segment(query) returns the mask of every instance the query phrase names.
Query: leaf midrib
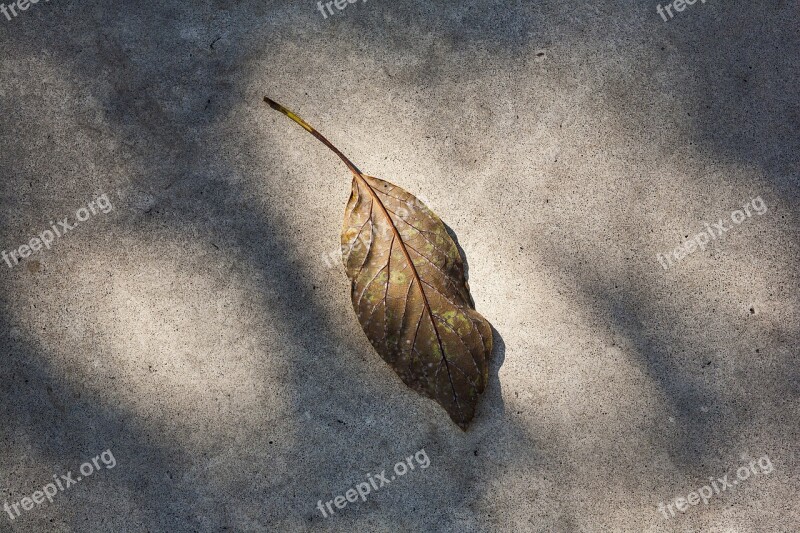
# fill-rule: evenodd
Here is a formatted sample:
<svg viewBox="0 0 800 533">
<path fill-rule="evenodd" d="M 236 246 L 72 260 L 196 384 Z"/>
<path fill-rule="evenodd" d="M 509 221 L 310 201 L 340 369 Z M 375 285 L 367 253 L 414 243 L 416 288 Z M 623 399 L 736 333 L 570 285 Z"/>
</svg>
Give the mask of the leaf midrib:
<svg viewBox="0 0 800 533">
<path fill-rule="evenodd" d="M 420 289 L 424 306 L 435 334 L 442 358 L 445 364 L 454 399 L 460 411 L 461 411 L 460 405 L 447 358 L 444 351 L 441 338 L 438 331 L 423 284 L 415 265 L 411 258 L 404 241 L 382 201 L 381 201 L 376 192 L 369 184 L 363 176 L 354 174 L 354 176 L 362 182 L 373 199 L 377 204 L 393 230 L 395 238 L 399 243 L 404 256 L 410 267 Z M 387 287 L 391 281 L 387 276 Z M 387 261 L 391 262 L 391 252 Z M 435 389 L 435 377 L 433 385 Z"/>
</svg>

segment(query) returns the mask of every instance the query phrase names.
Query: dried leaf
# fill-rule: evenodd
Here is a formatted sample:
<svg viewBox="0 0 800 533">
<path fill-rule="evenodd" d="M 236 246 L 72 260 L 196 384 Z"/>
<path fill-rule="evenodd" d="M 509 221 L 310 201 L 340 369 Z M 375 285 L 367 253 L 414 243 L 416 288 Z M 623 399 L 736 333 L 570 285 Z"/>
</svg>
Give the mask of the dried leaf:
<svg viewBox="0 0 800 533">
<path fill-rule="evenodd" d="M 351 282 L 351 299 L 360 323 L 375 349 L 409 387 L 437 401 L 461 428 L 465 430 L 474 415 L 479 395 L 484 391 L 488 378 L 488 360 L 492 350 L 492 333 L 490 325 L 474 308 L 465 277 L 463 261 L 457 247 L 440 219 L 418 199 L 403 189 L 385 181 L 361 173 L 345 156 L 320 134 L 296 115 L 266 97 L 265 101 L 297 122 L 335 152 L 353 172 L 352 193 L 346 208 L 341 242 L 344 267 Z"/>
</svg>

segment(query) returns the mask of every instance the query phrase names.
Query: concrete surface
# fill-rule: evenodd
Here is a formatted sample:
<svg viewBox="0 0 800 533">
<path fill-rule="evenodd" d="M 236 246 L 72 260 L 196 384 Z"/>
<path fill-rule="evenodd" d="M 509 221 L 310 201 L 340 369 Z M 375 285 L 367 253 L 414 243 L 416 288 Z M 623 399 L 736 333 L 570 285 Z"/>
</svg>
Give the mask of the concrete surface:
<svg viewBox="0 0 800 533">
<path fill-rule="evenodd" d="M 1 248 L 12 251 L 105 193 L 112 204 L 13 269 L 0 262 L 0 503 L 14 504 L 109 449 L 117 462 L 13 519 L 0 513 L 0 531 L 327 531 L 346 532 L 797 531 L 798 523 L 800 376 L 798 365 L 799 40 L 797 2 L 698 1 L 664 23 L 653 2 L 573 2 L 369 0 L 324 19 L 313 1 L 51 1 L 32 5 L 9 22 L 0 14 Z M 336 247 L 349 185 L 348 171 L 324 146 L 260 101 L 267 93 L 319 128 L 363 169 L 421 196 L 456 233 L 469 261 L 470 282 L 478 310 L 495 326 L 497 349 L 489 388 L 470 431 L 462 433 L 436 404 L 409 391 L 372 350 L 352 313 L 343 268 L 325 263 Z M 665 271 L 656 258 L 759 196 L 769 208 Z M 316 507 L 424 448 L 431 466 L 412 471 L 326 519 Z M 752 477 L 672 517 L 657 508 L 689 494 L 753 462 Z M 765 456 L 774 468 L 767 474 L 757 464 Z"/>
</svg>

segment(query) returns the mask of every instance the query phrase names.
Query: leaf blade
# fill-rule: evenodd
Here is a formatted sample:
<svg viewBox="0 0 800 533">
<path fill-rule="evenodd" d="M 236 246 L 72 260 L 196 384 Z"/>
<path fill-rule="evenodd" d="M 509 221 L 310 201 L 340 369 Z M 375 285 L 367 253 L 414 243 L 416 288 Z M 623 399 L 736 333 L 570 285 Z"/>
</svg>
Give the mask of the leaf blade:
<svg viewBox="0 0 800 533">
<path fill-rule="evenodd" d="M 439 217 L 412 194 L 388 182 L 363 174 L 354 176 L 351 196 L 346 209 L 342 233 L 342 256 L 347 274 L 351 281 L 351 299 L 360 323 L 376 350 L 409 387 L 437 401 L 460 427 L 465 430 L 474 415 L 478 397 L 484 391 L 488 377 L 488 361 L 492 348 L 491 325 L 474 309 L 465 276 L 463 262 L 457 247 Z"/>
</svg>

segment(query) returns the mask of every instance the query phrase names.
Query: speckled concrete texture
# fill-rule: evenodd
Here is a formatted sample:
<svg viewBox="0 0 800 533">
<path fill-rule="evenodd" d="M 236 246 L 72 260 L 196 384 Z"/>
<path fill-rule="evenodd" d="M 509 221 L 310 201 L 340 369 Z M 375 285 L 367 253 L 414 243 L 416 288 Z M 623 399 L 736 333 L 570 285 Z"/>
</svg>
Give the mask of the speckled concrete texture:
<svg viewBox="0 0 800 533">
<path fill-rule="evenodd" d="M 800 15 L 797 2 L 696 1 L 664 22 L 655 2 L 534 2 L 499 0 L 368 0 L 323 17 L 314 1 L 51 0 L 0 19 L 0 251 L 15 251 L 105 193 L 111 204 L 12 268 L 0 261 L 0 506 L 0 532 L 606 532 L 791 532 L 800 528 L 798 300 L 800 172 Z M 335 256 L 351 176 L 337 158 L 303 130 L 262 103 L 264 94 L 297 111 L 363 169 L 419 195 L 453 230 L 468 258 L 470 282 L 477 309 L 494 325 L 496 346 L 489 387 L 470 430 L 462 432 L 439 406 L 407 389 L 369 345 L 351 309 L 348 280 Z M 431 461 L 325 518 L 317 507 L 423 449 Z M 39 504 L 24 499 L 109 449 L 116 461 Z M 731 230 L 666 268 L 657 259 L 724 218 Z M 692 506 L 696 492 L 715 483 L 719 492 Z M 729 218 L 747 204 L 752 215 L 736 226 Z M 767 208 L 761 215 L 751 206 L 759 197 Z"/>
</svg>

